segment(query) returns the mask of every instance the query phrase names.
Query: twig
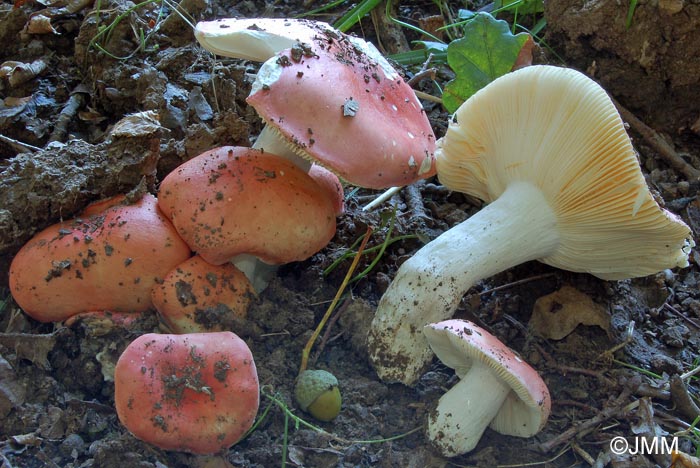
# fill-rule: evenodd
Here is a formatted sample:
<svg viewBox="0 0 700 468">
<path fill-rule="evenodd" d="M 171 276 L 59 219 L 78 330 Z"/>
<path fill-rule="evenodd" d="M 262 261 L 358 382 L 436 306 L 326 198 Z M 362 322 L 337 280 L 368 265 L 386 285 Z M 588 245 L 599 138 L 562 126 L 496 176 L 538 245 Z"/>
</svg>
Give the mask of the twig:
<svg viewBox="0 0 700 468">
<path fill-rule="evenodd" d="M 303 350 L 300 368 L 299 372 L 300 374 L 307 369 L 309 356 L 314 343 L 331 314 L 335 308 L 343 292 L 350 281 L 364 249 L 371 234 L 372 230 L 371 226 L 368 226 L 367 231 L 349 268 L 343 281 L 338 289 L 334 298 L 323 317 L 314 331 Z"/>
<path fill-rule="evenodd" d="M 530 282 L 557 275 L 554 273 L 546 273 L 526 278 L 505 284 L 489 289 L 483 291 L 478 293 L 479 296 L 481 296 L 504 289 L 510 288 L 516 286 Z"/>
<path fill-rule="evenodd" d="M 619 416 L 629 410 L 626 406 L 627 401 L 634 392 L 641 381 L 640 377 L 635 377 L 628 380 L 628 381 L 619 395 L 610 405 L 603 409 L 594 417 L 571 427 L 559 435 L 554 437 L 547 441 L 540 444 L 538 447 L 541 452 L 546 453 L 550 451 L 554 448 L 569 441 L 583 433 L 587 432 L 605 421 Z"/>
<path fill-rule="evenodd" d="M 421 192 L 418 185 L 424 181 L 420 181 L 415 184 L 408 185 L 404 189 L 404 198 L 409 211 L 411 212 L 411 220 L 417 220 L 422 226 L 429 217 L 428 215 L 427 215 Z"/>
<path fill-rule="evenodd" d="M 689 317 L 686 316 L 669 304 L 667 303 L 669 302 L 664 302 L 663 306 L 695 328 L 699 330 L 700 330 L 700 324 L 699 324 L 695 321 Z"/>
<path fill-rule="evenodd" d="M 680 157 L 668 142 L 652 128 L 648 126 L 631 112 L 614 99 L 612 99 L 623 119 L 637 132 L 644 138 L 647 142 L 671 167 L 680 172 L 690 181 L 695 181 L 700 179 L 700 170 L 695 168 Z"/>
<path fill-rule="evenodd" d="M 41 148 L 13 139 L 4 135 L 0 134 L 0 141 L 1 141 L 7 144 L 17 151 L 20 152 L 24 152 L 29 151 L 34 152 L 41 151 Z"/>
<path fill-rule="evenodd" d="M 49 143 L 54 142 L 63 142 L 68 132 L 68 127 L 80 108 L 85 104 L 85 87 L 82 85 L 78 85 L 73 91 L 65 105 L 57 118 L 53 131 L 50 136 Z"/>
<path fill-rule="evenodd" d="M 689 394 L 685 384 L 679 375 L 674 375 L 670 377 L 669 387 L 672 400 L 676 405 L 679 412 L 692 421 L 699 417 L 700 417 L 700 408 L 694 403 Z"/>
</svg>

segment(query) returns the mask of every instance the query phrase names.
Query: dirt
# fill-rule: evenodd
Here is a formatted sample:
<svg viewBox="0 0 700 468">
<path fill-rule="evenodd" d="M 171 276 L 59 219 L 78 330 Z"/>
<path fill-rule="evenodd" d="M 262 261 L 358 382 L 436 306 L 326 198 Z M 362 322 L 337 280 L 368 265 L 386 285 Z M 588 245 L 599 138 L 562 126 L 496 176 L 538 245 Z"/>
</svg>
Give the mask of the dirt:
<svg viewBox="0 0 700 468">
<path fill-rule="evenodd" d="M 553 397 L 552 415 L 540 434 L 526 439 L 503 436 L 488 428 L 474 452 L 451 459 L 440 457 L 424 434 L 425 419 L 441 395 L 458 380 L 453 371 L 435 360 L 414 387 L 382 383 L 369 364 L 365 340 L 377 303 L 400 264 L 428 240 L 475 213 L 481 204 L 470 196 L 446 191 L 435 178 L 409 187 L 382 209 L 367 213 L 360 208 L 377 193 L 360 189 L 349 198 L 332 243 L 307 261 L 284 266 L 249 310 L 249 319 L 232 327 L 252 348 L 262 389 L 260 425 L 226 453 L 212 458 L 160 450 L 134 438 L 118 421 L 114 408 L 113 366 L 126 345 L 141 334 L 158 330 L 157 318 L 149 313 L 126 329 L 102 320 L 81 320 L 71 326 L 35 323 L 12 301 L 6 286 L 9 262 L 20 247 L 41 228 L 78 214 L 90 201 L 133 190 L 156 192 L 158 181 L 184 161 L 217 145 L 249 145 L 261 127 L 253 109 L 245 103 L 257 67 L 256 63 L 214 58 L 196 45 L 190 28 L 157 1 L 128 12 L 135 4 L 113 0 L 96 5 L 76 2 L 53 4 L 18 0 L 14 5 L 4 2 L 0 26 L 3 61 L 44 62 L 44 69 L 27 80 L 2 78 L 0 117 L 0 335 L 0 461 L 1 467 L 270 467 L 279 466 L 344 467 L 540 466 L 549 467 L 591 466 L 635 467 L 670 466 L 669 454 L 613 455 L 609 441 L 618 436 L 632 438 L 684 431 L 693 420 L 700 384 L 693 378 L 686 379 L 687 387 L 667 386 L 672 377 L 693 370 L 700 362 L 700 269 L 696 250 L 691 253 L 691 267 L 615 283 L 530 262 L 479 282 L 464 298 L 456 316 L 475 321 L 503 340 L 542 375 Z M 700 22 L 700 6 L 686 0 L 639 2 L 629 29 L 625 28 L 626 4 L 609 1 L 551 0 L 547 4 L 546 44 L 537 60 L 569 65 L 592 74 L 632 113 L 653 128 L 682 160 L 699 169 L 700 143 L 700 43 L 692 37 Z M 374 230 L 367 248 L 383 244 L 390 222 L 393 236 L 410 236 L 389 245 L 371 272 L 351 286 L 351 295 L 343 299 L 311 356 L 312 367 L 331 371 L 338 378 L 343 400 L 341 415 L 329 423 L 318 422 L 296 408 L 291 396 L 303 348 L 340 286 L 352 259 L 345 252 L 371 226 Z M 661 203 L 687 221 L 696 236 L 700 225 L 699 183 L 673 167 L 652 140 L 633 127 L 629 129 L 649 183 Z M 528 326 L 536 300 L 565 286 L 575 287 L 607 312 L 607 326 L 580 326 L 560 340 L 538 338 Z M 309 2 L 207 2 L 185 0 L 180 4 L 198 20 L 235 16 L 285 16 L 317 6 Z M 395 12 L 404 21 L 417 22 L 438 13 L 436 5 L 406 1 Z M 405 29 L 387 31 L 384 20 L 380 35 L 390 49 L 417 37 Z M 444 134 L 448 115 L 436 104 L 425 102 L 436 136 Z M 700 436 L 685 432 L 678 437 L 679 450 L 694 455 Z M 106 36 L 98 36 L 102 52 L 90 44 L 120 13 L 127 16 Z M 56 32 L 31 33 L 28 24 L 37 26 L 43 13 Z M 377 40 L 370 19 L 353 31 Z M 373 254 L 362 258 L 357 271 L 369 267 Z M 343 11 L 335 11 L 322 19 L 333 22 Z M 444 84 L 450 73 L 440 72 L 436 80 Z M 340 264 L 328 274 L 323 271 L 340 258 Z M 429 82 L 422 82 L 423 91 L 435 92 Z M 133 32 L 142 30 L 144 43 Z M 120 131 L 110 132 L 119 121 Z"/>
</svg>

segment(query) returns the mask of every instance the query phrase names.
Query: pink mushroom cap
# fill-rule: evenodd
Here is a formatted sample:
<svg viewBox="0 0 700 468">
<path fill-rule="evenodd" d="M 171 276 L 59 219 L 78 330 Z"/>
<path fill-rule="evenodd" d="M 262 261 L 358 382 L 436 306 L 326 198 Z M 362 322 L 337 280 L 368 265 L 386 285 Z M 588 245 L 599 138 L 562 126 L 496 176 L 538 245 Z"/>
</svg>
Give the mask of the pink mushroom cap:
<svg viewBox="0 0 700 468">
<path fill-rule="evenodd" d="M 311 43 L 301 43 L 283 51 L 262 65 L 251 93 L 247 100 L 270 127 L 282 134 L 298 154 L 327 168 L 349 183 L 368 188 L 378 189 L 408 184 L 435 174 L 435 137 L 428 119 L 413 90 L 372 45 L 349 36 L 331 31 L 320 31 Z"/>
<path fill-rule="evenodd" d="M 120 356 L 115 368 L 115 404 L 119 420 L 135 437 L 163 449 L 182 451 L 199 454 L 211 454 L 223 451 L 238 441 L 253 424 L 259 405 L 259 386 L 256 368 L 251 351 L 243 340 L 232 332 L 214 332 L 178 335 L 160 334 L 145 334 L 135 339 Z"/>
</svg>

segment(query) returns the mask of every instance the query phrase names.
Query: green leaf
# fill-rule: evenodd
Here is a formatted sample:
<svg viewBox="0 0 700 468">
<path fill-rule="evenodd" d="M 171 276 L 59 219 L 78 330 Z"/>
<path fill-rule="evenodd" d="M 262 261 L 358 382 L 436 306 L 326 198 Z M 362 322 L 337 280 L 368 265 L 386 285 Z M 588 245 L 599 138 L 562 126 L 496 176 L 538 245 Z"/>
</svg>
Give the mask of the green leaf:
<svg viewBox="0 0 700 468">
<path fill-rule="evenodd" d="M 479 12 L 464 27 L 464 36 L 450 43 L 447 49 L 447 60 L 449 65 L 455 73 L 455 78 L 444 86 L 443 104 L 450 113 L 454 112 L 465 100 L 492 81 L 510 71 L 528 37 L 527 33 L 512 34 L 507 23 L 502 20 L 497 20 L 488 13 Z"/>
</svg>

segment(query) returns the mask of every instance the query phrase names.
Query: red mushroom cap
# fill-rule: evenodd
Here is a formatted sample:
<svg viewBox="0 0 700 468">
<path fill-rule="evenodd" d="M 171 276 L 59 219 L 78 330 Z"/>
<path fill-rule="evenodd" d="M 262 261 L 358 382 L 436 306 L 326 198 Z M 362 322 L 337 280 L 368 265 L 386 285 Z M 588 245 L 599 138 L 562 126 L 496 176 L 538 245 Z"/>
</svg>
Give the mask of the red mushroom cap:
<svg viewBox="0 0 700 468">
<path fill-rule="evenodd" d="M 253 287 L 245 275 L 230 262 L 217 266 L 208 263 L 198 255 L 185 261 L 165 276 L 162 284 L 156 285 L 152 291 L 152 301 L 161 319 L 173 333 L 188 333 L 230 330 L 235 318 L 245 318 L 249 305 L 256 295 Z"/>
<path fill-rule="evenodd" d="M 545 424 L 551 411 L 551 398 L 548 388 L 536 370 L 517 355 L 495 336 L 472 322 L 464 320 L 454 319 L 426 325 L 422 331 L 438 358 L 447 366 L 454 369 L 459 378 L 465 377 L 476 360 L 492 369 L 494 373 L 508 385 L 511 389 L 500 410 L 490 424 L 491 428 L 502 434 L 526 437 L 536 434 Z"/>
<path fill-rule="evenodd" d="M 316 164 L 312 164 L 307 174 L 320 186 L 326 191 L 327 195 L 333 204 L 336 216 L 339 216 L 343 214 L 345 210 L 345 206 L 344 189 L 342 184 L 338 177 L 332 172 L 322 166 Z"/>
<path fill-rule="evenodd" d="M 166 177 L 160 187 L 159 204 L 164 213 L 170 218 L 183 239 L 210 264 L 222 264 L 241 254 L 250 254 L 271 265 L 282 264 L 306 259 L 324 247 L 335 233 L 335 210 L 326 192 L 310 177 L 286 159 L 254 149 L 239 147 L 220 147 L 206 152 L 184 163 Z"/>
<path fill-rule="evenodd" d="M 199 454 L 210 454 L 223 451 L 238 441 L 253 424 L 259 406 L 259 390 L 257 373 L 252 354 L 245 342 L 231 332 L 216 332 L 179 335 L 157 334 L 146 334 L 139 337 L 128 346 L 120 357 L 115 368 L 115 404 L 118 416 L 123 425 L 137 438 L 164 449 L 182 451 Z"/>
<path fill-rule="evenodd" d="M 342 179 L 359 186 L 377 189 L 406 184 L 435 174 L 434 155 L 435 139 L 430 123 L 413 90 L 380 54 L 368 43 L 331 31 L 320 31 L 311 43 L 303 43 L 283 51 L 262 65 L 248 101 L 268 125 L 279 131 L 303 157 L 315 161 L 334 172 Z"/>
<path fill-rule="evenodd" d="M 128 205 L 118 204 L 123 198 L 112 199 L 90 206 L 78 218 L 51 226 L 36 234 L 15 256 L 10 267 L 9 282 L 13 297 L 24 311 L 37 320 L 45 322 L 61 321 L 81 312 L 108 310 L 119 312 L 144 312 L 151 306 L 151 288 L 167 273 L 190 256 L 190 250 L 167 219 L 160 213 L 155 198 L 147 193 L 138 202 Z"/>
</svg>

